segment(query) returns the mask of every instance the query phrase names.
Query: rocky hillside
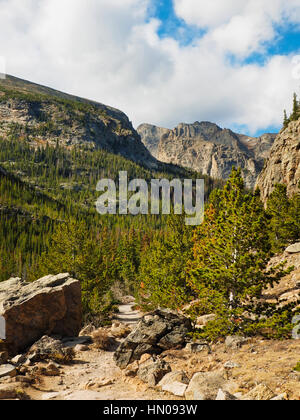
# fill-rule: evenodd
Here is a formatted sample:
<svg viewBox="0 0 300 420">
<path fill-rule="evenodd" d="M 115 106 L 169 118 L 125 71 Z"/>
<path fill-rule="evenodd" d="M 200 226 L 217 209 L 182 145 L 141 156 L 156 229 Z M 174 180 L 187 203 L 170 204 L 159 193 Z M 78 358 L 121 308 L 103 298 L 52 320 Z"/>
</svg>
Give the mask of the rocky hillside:
<svg viewBox="0 0 300 420">
<path fill-rule="evenodd" d="M 5 80 L 0 80 L 0 136 L 8 139 L 11 135 L 26 139 L 29 144 L 40 144 L 47 143 L 54 145 L 58 143 L 67 147 L 77 145 L 85 146 L 91 149 L 100 148 L 113 153 L 122 155 L 126 158 L 142 164 L 149 168 L 157 168 L 158 164 L 142 143 L 139 136 L 126 115 L 118 110 L 102 104 L 65 94 L 52 89 L 19 79 L 8 75 Z"/>
<path fill-rule="evenodd" d="M 229 176 L 232 166 L 238 166 L 242 168 L 247 187 L 252 188 L 254 187 L 257 177 L 263 167 L 264 161 L 275 138 L 275 134 L 266 134 L 258 138 L 249 137 L 245 135 L 237 134 L 228 129 L 223 129 L 215 124 L 207 122 L 196 122 L 193 124 L 180 124 L 172 130 L 157 127 L 146 124 L 139 126 L 137 130 L 141 137 L 143 142 L 150 152 L 159 160 L 167 163 L 171 162 L 178 165 L 196 170 L 212 177 L 217 178 L 225 179 Z"/>
<path fill-rule="evenodd" d="M 258 179 L 257 185 L 261 190 L 262 198 L 265 202 L 273 190 L 275 185 L 278 183 L 286 184 L 288 193 L 290 196 L 299 191 L 300 173 L 300 118 L 299 120 L 290 122 L 287 128 L 281 131 L 277 137 L 271 149 L 270 154 L 266 162 L 263 170 Z"/>
</svg>

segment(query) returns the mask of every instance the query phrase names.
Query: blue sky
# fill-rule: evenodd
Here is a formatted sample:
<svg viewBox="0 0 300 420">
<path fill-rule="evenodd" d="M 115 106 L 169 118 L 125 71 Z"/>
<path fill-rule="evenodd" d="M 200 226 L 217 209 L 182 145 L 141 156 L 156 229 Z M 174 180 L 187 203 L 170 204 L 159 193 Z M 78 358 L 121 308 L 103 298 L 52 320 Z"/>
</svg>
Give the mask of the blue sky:
<svg viewBox="0 0 300 420">
<path fill-rule="evenodd" d="M 170 37 L 176 40 L 182 46 L 190 46 L 207 33 L 206 28 L 197 27 L 195 24 L 189 24 L 183 19 L 176 15 L 174 8 L 174 4 L 173 0 L 152 0 L 149 12 L 149 18 L 153 17 L 159 19 L 161 23 L 157 32 L 161 39 Z M 263 67 L 273 56 L 282 55 L 286 56 L 299 51 L 300 43 L 300 27 L 299 23 L 291 23 L 284 20 L 274 25 L 275 37 L 265 42 L 263 50 L 253 52 L 240 61 L 245 64 L 251 64 L 258 65 Z M 266 132 L 278 132 L 281 128 L 281 124 L 273 124 L 262 129 L 256 130 L 252 135 L 258 136 Z M 249 131 L 246 124 L 241 125 L 233 123 L 230 128 L 249 134 Z M 239 62 L 239 58 L 229 55 L 231 62 Z"/>
<path fill-rule="evenodd" d="M 178 17 L 175 13 L 172 0 L 152 0 L 149 12 L 149 18 L 153 17 L 159 19 L 161 22 L 158 33 L 161 38 L 171 37 L 175 39 L 182 45 L 188 45 L 192 43 L 206 32 L 204 29 L 198 28 L 194 25 L 190 25 L 186 24 L 184 20 Z"/>
<path fill-rule="evenodd" d="M 113 106 L 125 112 L 136 127 L 143 122 L 171 128 L 181 122 L 208 121 L 251 135 L 276 131 L 281 128 L 284 108 L 290 111 L 293 91 L 300 92 L 300 0 L 92 0 L 87 3 L 83 0 L 0 0 L 0 62 L 6 62 L 7 73 Z"/>
</svg>

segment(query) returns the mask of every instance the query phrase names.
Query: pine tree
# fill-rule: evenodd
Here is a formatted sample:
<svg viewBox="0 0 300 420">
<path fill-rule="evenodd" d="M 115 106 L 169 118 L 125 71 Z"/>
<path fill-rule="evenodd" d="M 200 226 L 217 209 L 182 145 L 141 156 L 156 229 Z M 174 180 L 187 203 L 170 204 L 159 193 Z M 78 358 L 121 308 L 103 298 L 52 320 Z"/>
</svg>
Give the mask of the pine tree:
<svg viewBox="0 0 300 420">
<path fill-rule="evenodd" d="M 288 111 L 284 110 L 284 116 L 283 127 L 286 128 L 287 128 L 288 124 L 289 124 L 289 120 L 287 116 L 287 112 Z"/>
<path fill-rule="evenodd" d="M 299 103 L 297 98 L 297 94 L 295 93 L 294 92 L 293 99 L 293 110 L 291 118 L 294 122 L 295 121 L 299 118 Z"/>
<path fill-rule="evenodd" d="M 49 273 L 56 274 L 63 272 L 68 272 L 73 277 L 81 281 L 84 308 L 85 312 L 97 312 L 101 303 L 101 299 L 108 290 L 113 279 L 110 272 L 111 268 L 111 263 L 108 257 L 103 251 L 106 247 L 98 246 L 95 240 L 83 222 L 72 221 L 67 224 L 61 224 L 53 235 L 49 251 L 43 254 L 34 277 L 38 278 Z"/>
<path fill-rule="evenodd" d="M 192 231 L 191 227 L 186 226 L 184 217 L 180 215 L 171 215 L 168 220 L 168 225 L 169 229 L 166 236 L 158 239 L 152 243 L 147 251 L 143 254 L 141 264 L 139 275 L 139 286 L 138 294 L 140 303 L 147 309 L 151 309 L 159 307 L 164 307 L 174 309 L 178 309 L 185 303 L 189 301 L 191 292 L 186 282 L 186 262 L 191 256 L 191 250 L 192 244 L 191 239 Z"/>
<path fill-rule="evenodd" d="M 287 186 L 282 184 L 277 184 L 270 196 L 267 203 L 267 213 L 269 217 L 269 230 L 272 247 L 275 252 L 278 252 L 285 248 L 289 243 L 294 242 L 299 238 L 299 211 L 297 195 L 290 201 L 287 195 Z"/>
<path fill-rule="evenodd" d="M 219 191 L 219 211 L 215 210 L 212 203 L 206 211 L 206 217 L 204 223 L 196 229 L 194 238 L 193 257 L 189 264 L 189 283 L 198 301 L 195 308 L 197 316 L 210 309 L 216 311 L 218 315 L 217 321 L 213 324 L 216 329 L 213 333 L 219 335 L 232 333 L 242 328 L 252 320 L 243 316 L 246 306 L 261 296 L 262 290 L 277 283 L 286 273 L 281 265 L 272 269 L 267 268 L 271 254 L 268 233 L 268 222 L 257 190 L 254 194 L 245 192 L 241 171 L 234 168 L 228 181 L 223 190 Z M 249 311 L 255 311 L 253 306 Z"/>
</svg>

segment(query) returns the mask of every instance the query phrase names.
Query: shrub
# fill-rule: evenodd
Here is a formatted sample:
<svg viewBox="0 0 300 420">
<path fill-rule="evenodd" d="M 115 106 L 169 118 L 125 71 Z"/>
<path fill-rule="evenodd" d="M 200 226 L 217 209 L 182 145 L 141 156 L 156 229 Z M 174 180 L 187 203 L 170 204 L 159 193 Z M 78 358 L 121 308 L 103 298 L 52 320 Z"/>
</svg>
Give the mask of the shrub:
<svg viewBox="0 0 300 420">
<path fill-rule="evenodd" d="M 107 331 L 103 329 L 99 329 L 92 333 L 92 337 L 94 346 L 94 348 L 101 350 L 109 351 L 110 350 L 116 345 L 116 341 L 113 337 L 109 336 L 108 331 Z"/>
</svg>

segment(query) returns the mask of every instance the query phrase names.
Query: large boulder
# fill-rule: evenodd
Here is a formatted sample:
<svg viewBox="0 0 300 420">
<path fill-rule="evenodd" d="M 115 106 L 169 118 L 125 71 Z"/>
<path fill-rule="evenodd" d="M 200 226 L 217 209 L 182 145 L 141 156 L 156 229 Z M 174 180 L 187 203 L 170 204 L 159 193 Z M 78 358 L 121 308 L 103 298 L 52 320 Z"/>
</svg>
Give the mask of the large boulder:
<svg viewBox="0 0 300 420">
<path fill-rule="evenodd" d="M 124 368 L 134 361 L 139 360 L 143 354 L 159 354 L 166 350 L 182 348 L 186 343 L 186 336 L 192 329 L 191 321 L 187 318 L 168 311 L 161 310 L 157 310 L 152 313 L 144 316 L 136 328 L 124 341 L 118 348 L 114 355 L 114 359 L 116 363 L 120 368 Z"/>
<path fill-rule="evenodd" d="M 54 276 L 50 275 L 31 283 L 27 283 L 18 278 L 11 279 L 7 281 L 0 283 L 0 315 L 5 321 L 5 345 L 10 354 L 15 355 L 22 352 L 38 340 L 45 335 L 55 335 L 64 337 L 69 336 L 77 336 L 82 325 L 82 316 L 81 289 L 79 281 L 72 279 L 68 273 Z"/>
</svg>

